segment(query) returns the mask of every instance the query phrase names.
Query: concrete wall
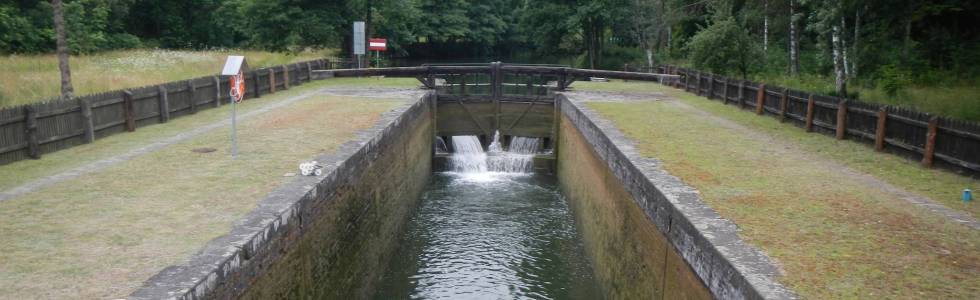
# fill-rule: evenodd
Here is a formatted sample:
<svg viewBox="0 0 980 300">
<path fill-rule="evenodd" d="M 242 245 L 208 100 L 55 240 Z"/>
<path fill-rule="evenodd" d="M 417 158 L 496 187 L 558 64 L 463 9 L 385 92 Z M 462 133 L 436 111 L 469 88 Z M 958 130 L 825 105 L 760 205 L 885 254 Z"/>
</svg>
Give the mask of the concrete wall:
<svg viewBox="0 0 980 300">
<path fill-rule="evenodd" d="M 168 268 L 146 282 L 144 286 L 130 297 L 136 299 L 235 299 L 362 299 L 369 298 L 388 263 L 388 259 L 407 219 L 411 214 L 430 176 L 432 137 L 434 133 L 432 110 L 435 98 L 431 92 L 420 100 L 386 115 L 380 125 L 359 135 L 356 140 L 344 145 L 338 153 L 317 158 L 325 168 L 323 177 L 300 177 L 275 191 L 227 235 L 212 241 L 187 264 Z"/>
<path fill-rule="evenodd" d="M 746 244 L 738 237 L 735 224 L 721 217 L 701 200 L 697 191 L 660 169 L 658 161 L 638 155 L 628 139 L 611 124 L 578 102 L 558 94 L 561 116 L 558 136 L 557 169 L 561 190 L 572 209 L 599 282 L 610 299 L 793 299 L 796 295 L 775 281 L 779 271 L 760 251 Z"/>
</svg>

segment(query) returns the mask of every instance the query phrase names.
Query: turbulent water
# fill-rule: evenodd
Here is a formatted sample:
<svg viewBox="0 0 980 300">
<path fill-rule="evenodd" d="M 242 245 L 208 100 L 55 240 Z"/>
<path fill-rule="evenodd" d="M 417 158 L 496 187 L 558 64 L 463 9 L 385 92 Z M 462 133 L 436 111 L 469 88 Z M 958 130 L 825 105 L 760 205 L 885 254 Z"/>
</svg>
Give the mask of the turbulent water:
<svg viewBox="0 0 980 300">
<path fill-rule="evenodd" d="M 382 299 L 601 299 L 569 209 L 558 192 L 553 178 L 530 174 L 530 161 L 538 147 L 538 140 L 514 138 L 507 152 L 493 145 L 488 156 L 475 137 L 452 137 L 455 152 L 450 159 L 454 171 L 435 174 L 405 232 L 375 298 Z"/>
</svg>

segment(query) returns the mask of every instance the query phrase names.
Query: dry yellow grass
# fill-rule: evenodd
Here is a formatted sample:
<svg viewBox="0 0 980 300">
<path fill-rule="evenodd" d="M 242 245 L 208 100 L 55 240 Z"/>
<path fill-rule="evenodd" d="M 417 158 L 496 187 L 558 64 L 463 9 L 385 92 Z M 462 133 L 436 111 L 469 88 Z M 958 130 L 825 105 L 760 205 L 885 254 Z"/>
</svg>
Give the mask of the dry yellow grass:
<svg viewBox="0 0 980 300">
<path fill-rule="evenodd" d="M 621 103 L 589 103 L 591 107 L 613 122 L 628 136 L 636 141 L 642 154 L 663 160 L 665 169 L 700 190 L 705 201 L 722 215 L 739 225 L 741 237 L 769 254 L 786 272 L 780 279 L 806 299 L 975 299 L 980 297 L 980 287 L 974 281 L 980 274 L 980 232 L 954 223 L 841 171 L 834 167 L 839 163 L 861 170 L 866 166 L 825 153 L 845 152 L 866 161 L 871 156 L 891 157 L 852 147 L 849 142 L 836 142 L 831 138 L 804 132 L 770 118 L 761 118 L 717 103 L 649 83 L 579 84 L 580 88 L 657 92 L 669 95 L 671 100 Z M 941 183 L 922 182 L 932 188 L 958 184 L 977 187 L 978 180 L 928 175 L 938 171 L 897 165 L 886 160 L 884 167 L 895 166 L 894 172 L 912 176 L 937 178 Z M 892 180 L 886 177 L 902 188 L 914 185 L 908 181 Z M 723 120 L 705 117 L 707 112 Z"/>
<path fill-rule="evenodd" d="M 352 98 L 320 95 L 250 119 L 239 125 L 241 155 L 233 161 L 227 153 L 228 128 L 221 129 L 111 167 L 105 170 L 0 203 L 0 230 L 4 239 L 0 246 L 0 298 L 100 299 L 124 297 L 162 268 L 185 259 L 211 239 L 225 233 L 235 221 L 254 207 L 257 201 L 288 178 L 283 173 L 294 172 L 298 163 L 321 153 L 330 153 L 357 132 L 374 124 L 382 113 L 407 100 Z M 202 147 L 218 148 L 215 153 L 195 153 L 190 150 Z M 74 148 L 47 156 L 71 155 Z"/>
<path fill-rule="evenodd" d="M 306 52 L 293 55 L 289 54 L 254 51 L 222 50 L 206 51 L 143 50 L 126 50 L 70 57 L 72 80 L 76 95 L 82 95 L 130 87 L 136 87 L 186 79 L 218 73 L 227 55 L 245 55 L 252 67 L 277 65 L 322 58 L 325 53 Z M 60 81 L 57 57 L 51 53 L 47 55 L 11 55 L 0 57 L 0 107 L 12 106 L 46 100 L 60 94 Z"/>
</svg>

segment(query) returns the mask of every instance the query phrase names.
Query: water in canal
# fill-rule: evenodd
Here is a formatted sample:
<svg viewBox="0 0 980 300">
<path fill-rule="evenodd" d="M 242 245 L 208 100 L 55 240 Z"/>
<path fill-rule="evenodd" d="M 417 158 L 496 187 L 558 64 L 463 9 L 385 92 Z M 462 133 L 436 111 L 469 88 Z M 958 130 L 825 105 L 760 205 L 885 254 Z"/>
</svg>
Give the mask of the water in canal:
<svg viewBox="0 0 980 300">
<path fill-rule="evenodd" d="M 435 173 L 400 241 L 396 252 L 377 292 L 376 299 L 601 299 L 570 211 L 559 193 L 553 177 L 531 174 L 531 160 L 537 148 L 537 139 L 513 138 L 509 151 L 504 151 L 497 142 L 485 154 L 476 137 L 454 137 L 451 141 L 456 152 L 450 159 L 454 171 Z"/>
</svg>

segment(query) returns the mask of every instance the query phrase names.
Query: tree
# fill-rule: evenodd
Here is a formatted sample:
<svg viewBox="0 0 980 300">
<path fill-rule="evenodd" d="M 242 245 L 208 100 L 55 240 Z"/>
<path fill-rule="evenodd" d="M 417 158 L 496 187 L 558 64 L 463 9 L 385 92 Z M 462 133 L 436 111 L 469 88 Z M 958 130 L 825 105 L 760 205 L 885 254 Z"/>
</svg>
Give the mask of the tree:
<svg viewBox="0 0 980 300">
<path fill-rule="evenodd" d="M 733 17 L 717 21 L 713 21 L 711 25 L 703 29 L 691 38 L 686 48 L 689 52 L 689 59 L 696 68 L 706 69 L 714 73 L 729 74 L 735 72 L 746 78 L 750 72 L 754 71 L 760 66 L 761 50 L 756 42 L 749 36 L 748 32 L 737 23 Z"/>
<path fill-rule="evenodd" d="M 70 71 L 68 47 L 66 39 L 66 32 L 64 18 L 64 8 L 62 0 L 52 0 L 53 14 L 53 20 L 56 33 L 56 45 L 59 64 L 59 68 L 61 76 L 61 96 L 62 100 L 69 100 L 73 98 L 73 89 L 71 81 L 71 75 Z"/>
<path fill-rule="evenodd" d="M 789 13 L 790 14 L 789 21 L 789 34 L 788 38 L 789 42 L 789 74 L 796 77 L 799 73 L 800 66 L 799 59 L 799 30 L 798 26 L 797 2 L 796 0 L 790 0 Z"/>
</svg>

